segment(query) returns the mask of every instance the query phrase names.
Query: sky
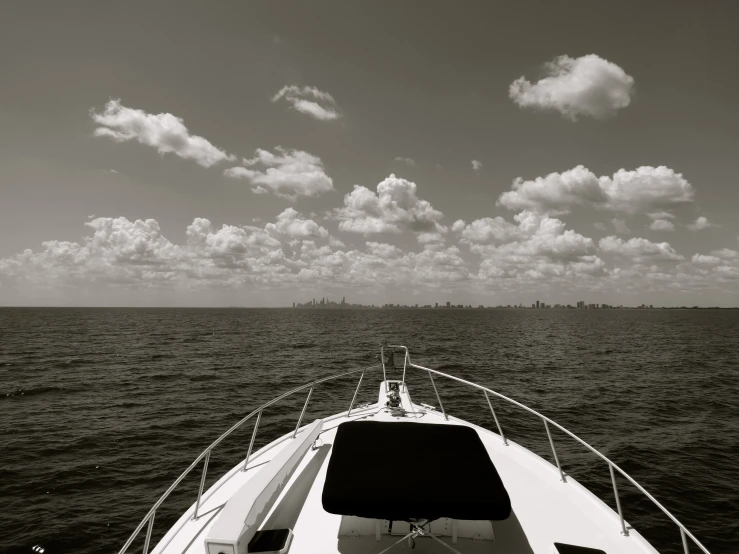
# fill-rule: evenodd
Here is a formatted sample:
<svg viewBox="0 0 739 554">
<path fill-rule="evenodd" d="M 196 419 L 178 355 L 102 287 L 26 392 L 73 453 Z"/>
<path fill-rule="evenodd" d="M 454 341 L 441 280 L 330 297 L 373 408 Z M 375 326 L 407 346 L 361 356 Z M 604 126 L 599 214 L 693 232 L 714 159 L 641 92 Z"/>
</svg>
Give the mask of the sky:
<svg viewBox="0 0 739 554">
<path fill-rule="evenodd" d="M 0 30 L 0 305 L 159 306 L 287 306 L 316 297 L 367 303 L 529 304 L 533 302 L 739 306 L 739 226 L 737 70 L 739 5 L 734 2 L 440 2 L 432 1 L 374 2 L 340 1 L 310 2 L 6 2 Z"/>
</svg>

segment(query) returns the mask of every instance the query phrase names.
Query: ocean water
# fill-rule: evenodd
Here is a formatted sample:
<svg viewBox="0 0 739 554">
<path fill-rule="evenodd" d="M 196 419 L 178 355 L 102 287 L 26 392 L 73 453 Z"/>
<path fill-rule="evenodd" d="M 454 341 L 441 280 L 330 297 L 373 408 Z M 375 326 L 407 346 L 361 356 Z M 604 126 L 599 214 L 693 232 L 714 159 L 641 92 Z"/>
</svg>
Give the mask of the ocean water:
<svg viewBox="0 0 739 554">
<path fill-rule="evenodd" d="M 150 507 L 200 452 L 241 417 L 282 392 L 316 378 L 374 364 L 382 341 L 409 345 L 414 362 L 489 386 L 555 419 L 619 464 L 693 532 L 713 554 L 739 551 L 739 310 L 560 311 L 556 310 L 356 310 L 336 311 L 237 309 L 0 309 L 0 553 L 30 552 L 38 544 L 49 554 L 72 552 L 82 554 L 117 552 Z M 650 501 L 621 478 L 619 487 L 625 518 L 662 552 L 682 552 L 679 530 Z M 564 470 L 615 507 L 607 465 L 557 430 L 552 433 Z M 542 422 L 516 407 L 494 403 L 507 437 L 552 460 Z M 446 412 L 489 427 L 494 425 L 483 396 L 449 380 L 436 381 Z M 293 428 L 306 395 L 299 393 L 281 401 L 263 414 L 257 447 Z M 356 381 L 353 377 L 316 387 L 305 421 L 347 409 Z M 201 471 L 196 468 L 157 512 L 153 544 L 195 499 Z M 244 457 L 252 428 L 249 422 L 213 450 L 206 483 L 210 484 Z M 438 405 L 426 374 L 414 370 L 407 375 L 414 401 Z M 367 373 L 357 403 L 376 399 L 380 372 Z M 129 552 L 141 551 L 144 531 Z"/>
</svg>

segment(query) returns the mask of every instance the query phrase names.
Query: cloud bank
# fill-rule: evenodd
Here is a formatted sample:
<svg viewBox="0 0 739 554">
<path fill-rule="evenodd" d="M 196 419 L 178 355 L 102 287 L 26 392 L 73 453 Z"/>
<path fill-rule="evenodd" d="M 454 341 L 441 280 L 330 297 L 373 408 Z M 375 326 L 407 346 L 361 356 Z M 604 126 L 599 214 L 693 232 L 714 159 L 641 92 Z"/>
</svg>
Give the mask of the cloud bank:
<svg viewBox="0 0 739 554">
<path fill-rule="evenodd" d="M 215 225 L 207 218 L 196 218 L 186 227 L 182 241 L 176 242 L 164 236 L 156 219 L 130 220 L 124 217 L 97 217 L 85 223 L 90 233 L 78 242 L 51 240 L 36 248 L 0 260 L 0 292 L 6 298 L 14 298 L 17 290 L 55 290 L 67 295 L 93 290 L 125 290 L 138 295 L 148 290 L 161 291 L 233 290 L 245 294 L 263 291 L 340 290 L 376 293 L 389 290 L 415 294 L 425 291 L 458 291 L 474 294 L 512 294 L 525 301 L 532 292 L 558 285 L 564 290 L 581 294 L 672 292 L 678 297 L 710 288 L 736 291 L 739 281 L 739 252 L 726 248 L 685 257 L 667 242 L 653 242 L 644 238 L 607 236 L 597 241 L 568 228 L 562 220 L 526 210 L 508 221 L 500 217 L 455 222 L 440 243 L 438 231 L 418 231 L 417 221 L 425 221 L 420 227 L 436 229 L 438 218 L 430 207 L 412 210 L 425 202 L 406 193 L 405 215 L 394 210 L 392 193 L 378 185 L 377 205 L 388 203 L 387 220 L 401 231 L 419 237 L 418 250 L 375 239 L 349 247 L 325 226 L 289 207 L 264 225 Z M 350 229 L 345 235 L 356 238 L 357 229 Z M 401 188 L 412 189 L 407 183 L 400 183 Z"/>
</svg>

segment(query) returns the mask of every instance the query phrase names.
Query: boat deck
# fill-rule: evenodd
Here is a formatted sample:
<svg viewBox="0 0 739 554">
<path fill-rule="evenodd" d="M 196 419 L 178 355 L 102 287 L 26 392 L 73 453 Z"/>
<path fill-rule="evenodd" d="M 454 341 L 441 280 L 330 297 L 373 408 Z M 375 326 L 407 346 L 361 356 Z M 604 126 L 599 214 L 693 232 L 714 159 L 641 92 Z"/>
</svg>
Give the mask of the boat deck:
<svg viewBox="0 0 739 554">
<path fill-rule="evenodd" d="M 316 553 L 358 553 L 377 554 L 402 538 L 409 526 L 397 523 L 392 534 L 387 534 L 387 523 L 335 515 L 324 511 L 321 498 L 336 429 L 342 422 L 362 419 L 378 421 L 416 421 L 420 423 L 468 425 L 477 431 L 510 496 L 513 511 L 507 520 L 491 522 L 494 540 L 486 539 L 484 529 L 488 522 L 456 522 L 461 532 L 453 548 L 464 554 L 493 553 L 553 554 L 555 542 L 597 549 L 609 554 L 658 553 L 634 530 L 629 527 L 629 536 L 622 535 L 618 515 L 568 474 L 566 483 L 562 483 L 557 467 L 512 441 L 506 446 L 499 435 L 450 416 L 448 422 L 440 412 L 413 404 L 405 390 L 401 394 L 402 407 L 412 414 L 397 418 L 384 408 L 385 396 L 382 383 L 378 403 L 354 410 L 348 419 L 345 413 L 327 418 L 315 449 L 309 449 L 264 522 L 262 529 L 291 528 L 294 536 L 289 552 L 293 554 Z M 246 472 L 242 471 L 243 462 L 235 467 L 203 494 L 198 519 L 193 521 L 194 504 L 179 520 L 152 551 L 156 554 L 205 554 L 204 539 L 228 499 L 291 440 L 291 433 L 258 450 L 251 458 Z M 445 546 L 429 537 L 418 537 L 415 541 L 415 553 L 451 552 Z M 455 487 L 455 474 L 439 475 L 437 482 L 422 485 L 436 487 Z M 450 546 L 454 543 L 450 532 L 442 532 L 437 538 Z M 389 552 L 411 551 L 406 539 Z M 412 468 L 401 467 L 397 472 L 405 478 L 412 478 Z M 471 539 L 478 523 L 483 531 L 476 537 Z M 436 528 L 450 526 L 452 522 L 437 522 Z M 378 483 L 378 487 L 391 485 Z"/>
</svg>

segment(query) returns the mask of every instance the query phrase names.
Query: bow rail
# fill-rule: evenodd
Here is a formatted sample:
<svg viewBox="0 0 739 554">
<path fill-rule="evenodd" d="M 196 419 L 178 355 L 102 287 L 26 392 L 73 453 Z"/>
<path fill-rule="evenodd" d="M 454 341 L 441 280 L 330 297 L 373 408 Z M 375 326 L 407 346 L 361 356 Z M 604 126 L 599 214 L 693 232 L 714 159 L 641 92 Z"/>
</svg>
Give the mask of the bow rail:
<svg viewBox="0 0 739 554">
<path fill-rule="evenodd" d="M 263 410 L 283 399 L 305 389 L 310 389 L 292 437 L 296 436 L 311 398 L 314 387 L 321 383 L 361 372 L 360 378 L 345 417 L 350 417 L 361 384 L 366 371 L 382 368 L 385 387 L 387 382 L 385 349 L 404 351 L 402 384 L 404 385 L 408 368 L 424 371 L 428 374 L 443 416 L 446 420 L 450 419 L 443 406 L 434 377 L 435 375 L 449 379 L 483 392 L 504 445 L 509 446 L 490 399 L 490 395 L 505 401 L 534 415 L 542 420 L 562 482 L 567 482 L 566 475 L 561 466 L 552 437 L 549 426 L 552 425 L 598 456 L 608 465 L 621 527 L 621 532 L 625 537 L 630 535 L 625 522 L 619 496 L 615 473 L 619 473 L 654 504 L 679 528 L 684 554 L 689 554 L 688 537 L 705 554 L 711 554 L 688 529 L 632 477 L 607 457 L 585 441 L 555 421 L 535 410 L 498 392 L 478 384 L 426 367 L 411 362 L 408 348 L 401 345 L 383 345 L 381 349 L 380 364 L 353 370 L 313 381 L 290 390 L 263 404 L 236 423 L 204 450 L 172 484 L 153 505 L 118 553 L 124 554 L 143 528 L 148 523 L 143 553 L 148 554 L 154 520 L 157 510 L 177 486 L 204 459 L 203 470 L 193 518 L 197 519 L 208 467 L 208 463 L 212 450 L 234 431 L 256 415 L 257 419 L 253 431 L 242 470 L 246 472 Z"/>
</svg>

